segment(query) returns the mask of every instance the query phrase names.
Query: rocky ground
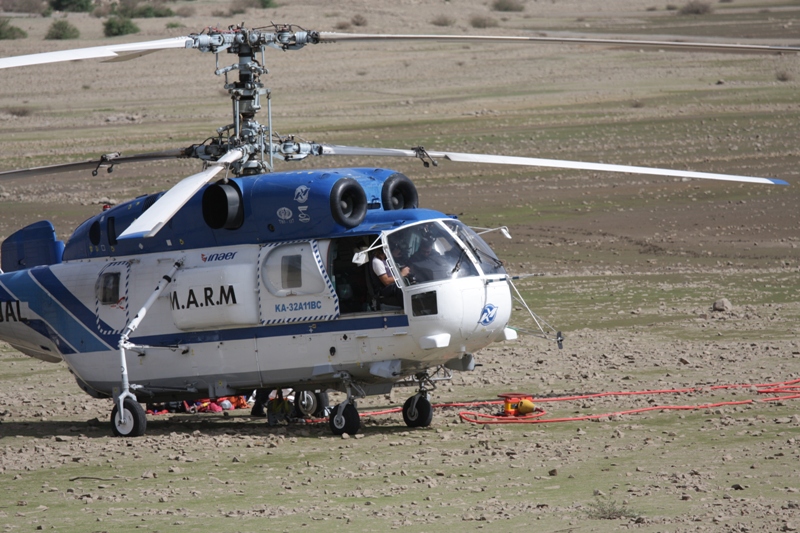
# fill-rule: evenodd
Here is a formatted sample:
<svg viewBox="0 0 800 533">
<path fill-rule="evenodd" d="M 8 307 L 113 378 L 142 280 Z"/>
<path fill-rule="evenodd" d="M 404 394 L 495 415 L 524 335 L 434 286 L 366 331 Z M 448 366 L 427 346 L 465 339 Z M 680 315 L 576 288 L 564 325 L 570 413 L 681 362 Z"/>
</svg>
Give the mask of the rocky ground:
<svg viewBox="0 0 800 533">
<path fill-rule="evenodd" d="M 488 348 L 476 355 L 483 366 L 439 386 L 431 399 L 440 403 L 493 400 L 503 392 L 530 392 L 548 419 L 595 418 L 534 424 L 495 425 L 465 422 L 459 412 L 498 413 L 498 404 L 437 408 L 431 428 L 409 431 L 398 414 L 366 415 L 362 432 L 351 438 L 333 438 L 324 423 L 272 427 L 240 410 L 220 415 L 150 416 L 146 437 L 129 441 L 111 437 L 108 403 L 83 395 L 64 366 L 38 362 L 0 344 L 0 521 L 5 531 L 170 531 L 191 528 L 211 531 L 438 530 L 449 527 L 500 532 L 530 526 L 542 531 L 794 531 L 799 528 L 797 467 L 800 414 L 793 390 L 764 385 L 800 379 L 800 309 L 797 152 L 800 66 L 797 56 L 685 54 L 604 48 L 484 46 L 429 44 L 328 45 L 268 56 L 275 122 L 280 132 L 338 144 L 427 148 L 658 166 L 779 177 L 792 183 L 782 188 L 575 172 L 446 164 L 427 170 L 414 162 L 344 159 L 302 162 L 300 166 L 377 164 L 396 167 L 415 179 L 424 206 L 450 212 L 479 227 L 509 226 L 514 239 L 493 238 L 492 244 L 514 274 L 539 274 L 516 283 L 533 310 L 566 335 L 564 349 L 534 336 Z M 0 170 L 84 159 L 119 150 L 130 154 L 197 143 L 228 122 L 229 106 L 209 56 L 174 50 L 123 63 L 82 62 L 5 71 L 0 79 Z M 708 16 L 680 16 L 665 4 L 624 1 L 525 1 L 523 12 L 497 12 L 484 2 L 324 2 L 309 0 L 228 17 L 219 3 L 178 2 L 195 10 L 186 18 L 136 20 L 143 31 L 129 40 L 150 40 L 244 20 L 251 26 L 284 21 L 324 30 L 407 33 L 587 34 L 680 36 L 797 44 L 800 7 L 775 0 L 719 2 Z M 94 178 L 88 173 L 0 181 L 0 237 L 43 217 L 54 221 L 61 238 L 103 205 L 166 187 L 199 168 L 194 162 L 167 162 L 118 168 Z M 100 19 L 69 14 L 83 34 L 79 41 L 43 41 L 51 19 L 13 17 L 29 38 L 2 42 L 2 55 L 106 44 Z M 362 412 L 400 406 L 410 392 L 399 388 L 390 395 L 361 401 Z M 498 26 L 475 30 L 471 17 L 492 17 Z M 535 330 L 519 306 L 513 325 Z M 355 14 L 362 14 L 367 26 L 352 26 Z M 431 23 L 441 16 L 453 19 L 448 26 Z M 644 391 L 648 394 L 588 395 Z"/>
</svg>

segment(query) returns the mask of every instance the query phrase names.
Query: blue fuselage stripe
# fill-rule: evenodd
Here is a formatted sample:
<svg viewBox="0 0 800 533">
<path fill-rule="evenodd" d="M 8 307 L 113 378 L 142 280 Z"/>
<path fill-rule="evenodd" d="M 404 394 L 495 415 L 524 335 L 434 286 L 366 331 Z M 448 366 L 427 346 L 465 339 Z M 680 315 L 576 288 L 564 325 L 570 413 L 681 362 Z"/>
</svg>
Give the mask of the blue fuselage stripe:
<svg viewBox="0 0 800 533">
<path fill-rule="evenodd" d="M 119 335 L 105 335 L 97 331 L 97 319 L 95 313 L 76 297 L 54 274 L 50 268 L 37 268 L 30 271 L 33 277 L 66 309 L 89 331 L 92 336 L 106 345 L 106 349 L 110 347 L 116 347 L 119 339 Z M 101 322 L 100 327 L 107 332 L 112 329 L 108 324 Z M 78 350 L 82 351 L 94 351 L 92 350 Z"/>
<path fill-rule="evenodd" d="M 132 341 L 137 343 L 156 346 L 187 345 L 208 342 L 227 342 L 248 339 L 256 339 L 289 336 L 359 331 L 403 327 L 409 326 L 407 315 L 384 316 L 360 318 L 328 320 L 309 323 L 301 323 L 220 330 L 211 330 L 160 335 L 145 336 L 133 338 Z"/>
<path fill-rule="evenodd" d="M 97 338 L 86 325 L 85 317 L 80 317 L 81 310 L 88 311 L 85 306 L 66 289 L 53 275 L 48 268 L 38 268 L 28 271 L 21 271 L 9 279 L 7 285 L 15 294 L 19 300 L 25 302 L 31 311 L 37 314 L 73 348 L 80 352 L 92 352 L 109 350 L 111 346 Z M 43 285 L 41 286 L 34 281 L 34 277 Z"/>
<path fill-rule="evenodd" d="M 0 285 L 0 302 L 5 302 L 14 301 L 18 299 L 14 298 L 3 286 L 1 282 Z"/>
</svg>

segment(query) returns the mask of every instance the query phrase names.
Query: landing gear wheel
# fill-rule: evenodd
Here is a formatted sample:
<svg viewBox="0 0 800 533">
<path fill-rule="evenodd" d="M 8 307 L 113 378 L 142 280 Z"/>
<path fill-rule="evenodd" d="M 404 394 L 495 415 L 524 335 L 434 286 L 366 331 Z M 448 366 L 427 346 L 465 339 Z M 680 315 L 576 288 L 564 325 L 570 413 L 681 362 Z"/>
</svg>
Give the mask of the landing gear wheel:
<svg viewBox="0 0 800 533">
<path fill-rule="evenodd" d="M 324 392 L 301 391 L 295 394 L 295 413 L 298 418 L 319 418 L 325 416 L 327 408 L 329 407 L 328 395 Z"/>
<path fill-rule="evenodd" d="M 331 412 L 329 419 L 330 428 L 333 434 L 339 436 L 344 434 L 353 435 L 359 431 L 360 427 L 360 417 L 355 406 L 351 403 L 346 403 L 340 416 L 338 404 Z"/>
<path fill-rule="evenodd" d="M 416 402 L 416 406 L 412 409 L 414 402 L 414 395 L 404 403 L 402 410 L 403 419 L 408 427 L 427 427 L 431 425 L 433 414 L 433 409 L 429 400 L 424 396 L 419 396 Z"/>
<path fill-rule="evenodd" d="M 125 423 L 121 423 L 119 410 L 116 401 L 112 410 L 110 418 L 114 435 L 120 437 L 139 437 L 145 434 L 147 420 L 145 411 L 139 403 L 130 398 L 125 398 L 123 402 L 123 410 L 125 419 Z"/>
</svg>

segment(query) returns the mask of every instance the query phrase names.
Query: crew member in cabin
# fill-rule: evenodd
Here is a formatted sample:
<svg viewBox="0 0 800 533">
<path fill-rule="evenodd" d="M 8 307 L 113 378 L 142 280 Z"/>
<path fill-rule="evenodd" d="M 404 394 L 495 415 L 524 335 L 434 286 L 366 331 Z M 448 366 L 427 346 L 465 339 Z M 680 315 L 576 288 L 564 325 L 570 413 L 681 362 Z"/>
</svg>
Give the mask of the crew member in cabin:
<svg viewBox="0 0 800 533">
<path fill-rule="evenodd" d="M 396 283 L 389 265 L 384 249 L 381 247 L 376 250 L 371 263 L 371 268 L 377 279 L 376 288 L 376 292 L 380 297 L 381 305 L 398 307 L 403 308 L 402 292 Z M 410 272 L 410 268 L 407 266 L 401 268 L 400 273 L 403 277 L 408 276 Z"/>
<path fill-rule="evenodd" d="M 409 262 L 412 268 L 417 282 L 424 282 L 447 278 L 449 266 L 440 253 L 434 249 L 434 240 L 426 237 L 420 243 L 418 250 L 410 257 Z"/>
</svg>

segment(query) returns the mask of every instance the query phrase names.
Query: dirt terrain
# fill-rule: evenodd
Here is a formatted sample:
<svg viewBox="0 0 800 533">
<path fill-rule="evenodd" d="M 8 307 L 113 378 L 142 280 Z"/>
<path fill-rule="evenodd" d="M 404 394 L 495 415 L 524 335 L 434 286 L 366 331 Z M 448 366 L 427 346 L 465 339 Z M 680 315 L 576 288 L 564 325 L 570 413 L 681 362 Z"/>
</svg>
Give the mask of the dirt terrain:
<svg viewBox="0 0 800 533">
<path fill-rule="evenodd" d="M 636 531 L 774 532 L 799 530 L 800 402 L 790 384 L 800 378 L 800 168 L 800 57 L 628 50 L 610 47 L 371 43 L 324 45 L 266 56 L 276 130 L 316 141 L 359 146 L 409 147 L 678 168 L 785 179 L 788 187 L 448 163 L 426 169 L 418 162 L 345 158 L 303 161 L 297 167 L 377 165 L 399 169 L 415 179 L 423 206 L 455 214 L 475 227 L 508 226 L 513 238 L 491 237 L 492 245 L 514 275 L 538 274 L 515 282 L 531 309 L 566 336 L 564 347 L 530 335 L 476 353 L 481 366 L 438 386 L 433 403 L 495 400 L 501 392 L 530 392 L 547 420 L 598 415 L 593 419 L 537 424 L 491 425 L 464 421 L 459 412 L 498 413 L 498 404 L 438 408 L 431 428 L 409 431 L 399 414 L 365 416 L 360 435 L 334 439 L 324 423 L 271 427 L 242 409 L 221 415 L 152 415 L 145 438 L 125 440 L 111 437 L 110 404 L 82 394 L 65 366 L 42 363 L 0 344 L 0 519 L 4 531 L 328 531 L 335 528 L 363 531 L 517 530 L 526 527 L 545 532 Z M 305 1 L 228 16 L 224 3 L 199 0 L 168 5 L 193 7 L 192 16 L 136 20 L 142 31 L 126 38 L 104 39 L 101 20 L 79 13 L 66 17 L 82 31 L 78 41 L 43 41 L 53 19 L 13 16 L 12 23 L 28 31 L 28 39 L 0 42 L 2 56 L 182 35 L 213 25 L 295 23 L 309 29 L 395 33 L 607 35 L 799 44 L 800 6 L 785 0 L 716 2 L 710 15 L 682 16 L 664 2 L 527 0 L 522 12 L 498 12 L 482 1 Z M 186 146 L 203 140 L 230 121 L 229 104 L 210 55 L 176 49 L 117 64 L 88 61 L 6 70 L 0 76 L 0 170 Z M 62 239 L 103 205 L 168 187 L 200 168 L 195 160 L 128 165 L 94 177 L 89 172 L 0 181 L 0 240 L 35 220 L 50 219 Z M 397 388 L 391 395 L 362 400 L 360 411 L 399 407 L 411 391 Z M 512 325 L 536 331 L 519 304 Z M 497 26 L 476 30 L 471 18 L 492 18 Z M 563 397 L 649 391 L 554 401 Z"/>
</svg>

